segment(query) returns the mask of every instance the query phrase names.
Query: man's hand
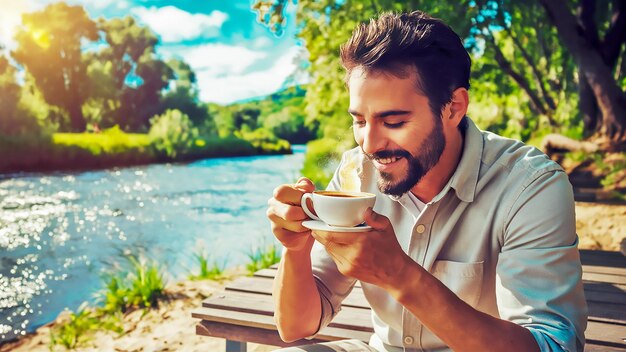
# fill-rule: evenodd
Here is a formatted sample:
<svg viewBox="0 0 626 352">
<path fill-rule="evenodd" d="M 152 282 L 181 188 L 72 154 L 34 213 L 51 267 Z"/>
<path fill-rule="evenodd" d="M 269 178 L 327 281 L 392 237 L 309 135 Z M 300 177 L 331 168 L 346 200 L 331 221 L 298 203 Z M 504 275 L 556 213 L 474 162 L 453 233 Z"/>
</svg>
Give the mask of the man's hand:
<svg viewBox="0 0 626 352">
<path fill-rule="evenodd" d="M 365 213 L 365 221 L 373 229 L 365 232 L 337 232 L 313 231 L 313 237 L 319 242 L 324 245 L 327 251 L 337 265 L 339 271 L 343 274 L 380 287 L 389 291 L 397 287 L 398 282 L 403 280 L 402 273 L 404 268 L 414 262 L 404 253 L 397 240 L 392 226 L 388 218 L 374 212 L 370 207 Z"/>
<path fill-rule="evenodd" d="M 310 252 L 314 241 L 310 230 L 302 226 L 302 221 L 309 219 L 300 206 L 302 195 L 305 193 L 309 193 L 315 190 L 314 184 L 307 178 L 302 177 L 293 185 L 281 185 L 274 190 L 272 198 L 268 200 L 268 209 L 266 214 L 271 223 L 272 231 L 276 237 L 287 250 L 296 251 L 303 251 Z"/>
</svg>

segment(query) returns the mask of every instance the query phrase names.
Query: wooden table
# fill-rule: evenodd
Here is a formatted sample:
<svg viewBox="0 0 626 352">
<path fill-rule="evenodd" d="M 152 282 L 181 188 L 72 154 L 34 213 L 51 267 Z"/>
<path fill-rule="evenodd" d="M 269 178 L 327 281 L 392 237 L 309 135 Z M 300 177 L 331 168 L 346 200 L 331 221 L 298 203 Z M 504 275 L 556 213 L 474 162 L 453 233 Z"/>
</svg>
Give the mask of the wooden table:
<svg viewBox="0 0 626 352">
<path fill-rule="evenodd" d="M 223 338 L 227 340 L 226 351 L 246 351 L 246 342 L 251 342 L 279 346 L 289 346 L 352 338 L 368 341 L 373 331 L 369 306 L 364 297 L 362 289 L 358 285 L 344 301 L 340 312 L 329 325 L 312 340 L 300 340 L 286 345 L 280 338 L 273 320 L 274 305 L 271 296 L 272 280 L 276 272 L 276 267 L 260 270 L 251 277 L 238 278 L 227 285 L 224 291 L 206 299 L 203 304 L 192 313 L 193 317 L 201 320 L 196 327 L 196 334 Z M 587 341 L 585 351 L 598 352 L 626 351 L 626 259 L 620 252 L 592 251 L 582 250 L 581 254 L 585 295 L 589 306 L 589 318 L 586 333 Z"/>
</svg>

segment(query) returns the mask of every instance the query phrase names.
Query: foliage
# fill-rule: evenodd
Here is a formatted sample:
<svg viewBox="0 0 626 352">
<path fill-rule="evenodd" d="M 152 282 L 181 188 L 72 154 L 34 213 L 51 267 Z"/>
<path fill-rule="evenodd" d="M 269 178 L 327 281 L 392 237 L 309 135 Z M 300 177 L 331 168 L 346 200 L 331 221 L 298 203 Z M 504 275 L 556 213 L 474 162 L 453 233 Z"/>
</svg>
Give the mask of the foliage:
<svg viewBox="0 0 626 352">
<path fill-rule="evenodd" d="M 308 143 L 302 173 L 306 177 L 312 180 L 318 189 L 325 189 L 333 175 L 334 170 L 338 167 L 342 153 L 354 146 L 354 141 L 350 139 L 339 140 L 331 138 L 322 138 Z"/>
<path fill-rule="evenodd" d="M 151 126 L 149 135 L 156 150 L 161 153 L 171 158 L 176 158 L 177 155 L 187 153 L 191 150 L 198 135 L 198 131 L 193 125 L 191 121 L 187 115 L 178 110 L 167 110 L 162 114 L 151 119 Z"/>
<path fill-rule="evenodd" d="M 257 247 L 256 249 L 252 249 L 247 255 L 250 261 L 246 266 L 247 271 L 251 275 L 257 271 L 266 268 L 268 268 L 272 265 L 280 262 L 280 246 L 272 245 L 268 246 L 264 249 Z"/>
<path fill-rule="evenodd" d="M 209 257 L 207 253 L 199 250 L 198 252 L 194 253 L 194 257 L 198 263 L 200 270 L 198 275 L 189 275 L 189 280 L 214 280 L 219 281 L 225 279 L 225 275 L 224 272 L 225 268 L 225 264 L 221 265 L 214 261 L 209 265 Z"/>
<path fill-rule="evenodd" d="M 110 274 L 106 288 L 100 294 L 101 298 L 104 302 L 103 311 L 108 313 L 125 312 L 131 309 L 156 307 L 158 303 L 158 299 L 162 296 L 165 286 L 165 282 L 157 263 L 149 263 L 143 258 L 137 258 L 133 256 L 126 256 L 131 268 L 128 272 L 124 271 Z"/>
<path fill-rule="evenodd" d="M 624 194 L 624 190 L 626 190 L 626 153 L 616 153 L 610 156 L 606 156 L 599 154 L 592 154 L 595 164 L 602 172 L 604 176 L 600 182 L 603 187 L 615 191 L 615 196 L 620 199 L 626 200 L 626 194 Z"/>
<path fill-rule="evenodd" d="M 56 345 L 60 345 L 66 349 L 73 349 L 85 345 L 90 341 L 92 332 L 99 329 L 109 330 L 119 334 L 123 332 L 120 314 L 110 314 L 105 312 L 101 309 L 89 307 L 85 301 L 78 309 L 76 313 L 70 311 L 66 311 L 65 319 L 52 327 L 50 331 L 50 350 L 54 350 Z"/>
<path fill-rule="evenodd" d="M 259 128 L 253 131 L 250 131 L 245 128 L 235 134 L 238 137 L 251 143 L 254 148 L 259 152 L 267 154 L 283 154 L 291 151 L 291 145 L 285 140 L 279 139 L 270 131 L 264 128 Z"/>
<path fill-rule="evenodd" d="M 198 96 L 199 92 L 195 73 L 187 63 L 178 59 L 171 59 L 166 64 L 173 70 L 174 78 L 169 84 L 169 88 L 162 99 L 162 110 L 176 109 L 187 115 L 195 126 L 201 128 L 201 134 L 205 136 L 213 136 L 217 134 L 215 123 L 210 117 L 208 107 L 204 104 L 198 102 Z"/>
<path fill-rule="evenodd" d="M 0 56 L 0 106 L 2 109 L 0 112 L 0 135 L 15 135 L 24 134 L 37 129 L 37 121 L 32 118 L 32 116 L 25 114 L 20 110 L 19 101 L 21 88 L 17 83 L 15 78 L 16 70 L 8 61 L 5 57 Z"/>
<path fill-rule="evenodd" d="M 79 6 L 72 6 L 59 2 L 48 6 L 40 11 L 22 15 L 22 24 L 15 37 L 19 47 L 12 53 L 13 58 L 21 65 L 25 67 L 34 78 L 46 101 L 67 111 L 70 117 L 70 129 L 74 131 L 84 131 L 85 123 L 81 108 L 86 99 L 86 89 L 87 76 L 86 72 L 87 64 L 83 59 L 81 53 L 81 40 L 94 41 L 98 39 L 96 24 L 87 15 L 83 8 Z"/>
<path fill-rule="evenodd" d="M 55 345 L 60 345 L 68 349 L 74 349 L 83 344 L 89 340 L 88 333 L 100 326 L 100 318 L 90 309 L 83 303 L 77 312 L 69 312 L 69 321 L 55 326 L 55 327 L 50 330 L 50 347 L 52 351 Z"/>
</svg>

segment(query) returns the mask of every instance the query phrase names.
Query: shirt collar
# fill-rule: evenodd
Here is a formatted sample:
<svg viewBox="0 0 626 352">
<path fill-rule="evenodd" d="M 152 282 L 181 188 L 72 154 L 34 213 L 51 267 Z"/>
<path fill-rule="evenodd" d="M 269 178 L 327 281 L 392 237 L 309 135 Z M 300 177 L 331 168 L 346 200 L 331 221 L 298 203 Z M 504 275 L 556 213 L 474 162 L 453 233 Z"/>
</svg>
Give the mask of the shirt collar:
<svg viewBox="0 0 626 352">
<path fill-rule="evenodd" d="M 481 132 L 471 119 L 467 118 L 467 127 L 465 131 L 464 146 L 461 158 L 457 167 L 451 178 L 446 186 L 433 200 L 433 202 L 440 200 L 448 192 L 450 188 L 454 189 L 457 197 L 464 202 L 471 202 L 474 200 L 482 158 L 484 140 Z"/>
</svg>

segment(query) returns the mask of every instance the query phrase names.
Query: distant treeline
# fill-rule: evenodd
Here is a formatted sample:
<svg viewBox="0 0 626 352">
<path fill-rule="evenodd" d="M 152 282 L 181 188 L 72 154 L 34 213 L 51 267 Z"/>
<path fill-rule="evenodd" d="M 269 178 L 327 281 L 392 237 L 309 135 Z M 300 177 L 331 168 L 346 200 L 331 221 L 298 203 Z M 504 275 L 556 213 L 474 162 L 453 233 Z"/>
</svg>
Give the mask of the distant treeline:
<svg viewBox="0 0 626 352">
<path fill-rule="evenodd" d="M 9 52 L 0 50 L 0 165 L 0 172 L 76 168 L 103 167 L 169 160 L 182 160 L 201 157 L 243 155 L 263 153 L 287 153 L 291 151 L 290 143 L 304 143 L 316 136 L 316 123 L 305 126 L 302 105 L 304 88 L 293 87 L 263 99 L 225 106 L 200 102 L 195 73 L 187 63 L 178 59 L 163 61 L 155 54 L 159 39 L 149 28 L 138 24 L 132 17 L 92 20 L 81 6 L 70 6 L 60 1 L 36 12 L 25 14 L 15 36 L 17 47 Z"/>
</svg>

